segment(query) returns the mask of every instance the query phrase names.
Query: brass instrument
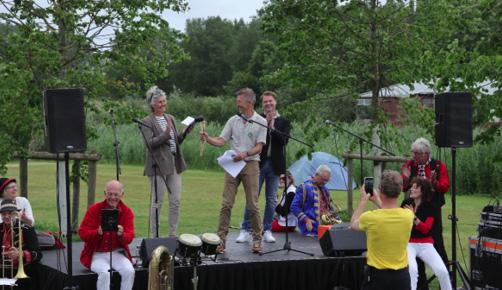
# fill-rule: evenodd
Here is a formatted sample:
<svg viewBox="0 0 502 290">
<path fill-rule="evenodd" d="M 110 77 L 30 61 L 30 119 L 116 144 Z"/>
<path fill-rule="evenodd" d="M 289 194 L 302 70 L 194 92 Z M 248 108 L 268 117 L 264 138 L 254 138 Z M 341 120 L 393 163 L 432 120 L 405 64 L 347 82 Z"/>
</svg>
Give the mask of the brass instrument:
<svg viewBox="0 0 502 290">
<path fill-rule="evenodd" d="M 29 278 L 25 273 L 24 271 L 23 256 L 22 244 L 23 240 L 21 224 L 20 213 L 17 211 L 13 211 L 11 214 L 11 219 L 10 223 L 11 229 L 11 247 L 14 247 L 14 238 L 15 234 L 14 229 L 14 225 L 13 218 L 17 215 L 19 218 L 19 224 L 18 228 L 19 232 L 18 240 L 19 244 L 19 256 L 18 258 L 19 264 L 17 273 L 15 277 L 13 276 L 14 268 L 14 262 L 15 261 L 11 260 L 11 278 L 19 279 L 28 278 Z M 3 257 L 2 256 L 3 276 L 5 276 L 5 258 Z M 5 248 L 3 245 L 2 248 L 2 254 L 5 250 Z"/>
<path fill-rule="evenodd" d="M 174 256 L 172 259 L 167 248 L 161 245 L 156 248 L 152 253 L 149 263 L 149 268 L 148 289 L 151 290 L 174 290 Z"/>
<path fill-rule="evenodd" d="M 340 207 L 335 203 L 332 201 L 330 202 L 334 205 L 335 209 L 334 211 L 330 211 L 322 213 L 320 218 L 323 225 L 329 225 L 338 224 L 342 222 L 342 221 L 338 216 L 338 215 L 341 211 Z"/>
</svg>

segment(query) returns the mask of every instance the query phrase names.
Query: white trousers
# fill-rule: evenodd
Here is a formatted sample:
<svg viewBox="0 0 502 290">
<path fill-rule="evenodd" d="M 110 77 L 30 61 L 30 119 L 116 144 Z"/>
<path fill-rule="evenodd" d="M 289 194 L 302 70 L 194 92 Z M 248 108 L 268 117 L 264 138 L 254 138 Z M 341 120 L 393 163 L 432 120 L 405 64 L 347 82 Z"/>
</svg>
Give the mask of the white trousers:
<svg viewBox="0 0 502 290">
<path fill-rule="evenodd" d="M 167 183 L 171 191 L 171 194 L 167 193 L 169 201 L 169 216 L 168 214 L 169 232 L 169 236 L 176 236 L 180 212 L 181 184 L 181 174 L 175 173 L 174 174 L 166 176 Z M 157 226 L 156 220 L 155 203 L 156 198 L 155 193 L 155 176 L 148 176 L 151 186 L 151 197 L 150 220 L 151 235 L 155 237 Z M 160 224 L 161 209 L 163 204 L 166 187 L 161 175 L 156 176 L 158 209 L 157 215 Z M 159 236 L 162 236 L 159 230 Z"/>
<path fill-rule="evenodd" d="M 134 280 L 135 273 L 134 268 L 131 262 L 122 251 L 112 251 L 112 268 L 116 271 L 121 275 L 121 290 L 130 290 L 133 288 Z M 110 290 L 110 275 L 109 271 L 110 267 L 110 252 L 94 252 L 91 264 L 91 271 L 98 274 L 97 286 L 97 290 Z"/>
<path fill-rule="evenodd" d="M 419 258 L 431 268 L 438 279 L 442 290 L 451 290 L 452 287 L 449 274 L 447 269 L 443 261 L 438 253 L 434 247 L 432 243 L 408 243 L 407 249 L 408 253 L 409 270 L 410 274 L 411 286 L 412 290 L 417 290 L 418 274 L 418 269 L 416 261 L 416 257 Z"/>
</svg>

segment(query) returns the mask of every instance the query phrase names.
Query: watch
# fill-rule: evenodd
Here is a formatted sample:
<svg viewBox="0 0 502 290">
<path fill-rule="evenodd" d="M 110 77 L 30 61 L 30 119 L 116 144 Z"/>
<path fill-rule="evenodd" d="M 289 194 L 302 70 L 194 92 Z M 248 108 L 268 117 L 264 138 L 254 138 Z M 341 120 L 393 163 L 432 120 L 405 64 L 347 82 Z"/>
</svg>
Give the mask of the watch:
<svg viewBox="0 0 502 290">
<path fill-rule="evenodd" d="M 247 154 L 249 156 L 253 155 L 251 153 L 251 152 L 248 151 Z"/>
</svg>

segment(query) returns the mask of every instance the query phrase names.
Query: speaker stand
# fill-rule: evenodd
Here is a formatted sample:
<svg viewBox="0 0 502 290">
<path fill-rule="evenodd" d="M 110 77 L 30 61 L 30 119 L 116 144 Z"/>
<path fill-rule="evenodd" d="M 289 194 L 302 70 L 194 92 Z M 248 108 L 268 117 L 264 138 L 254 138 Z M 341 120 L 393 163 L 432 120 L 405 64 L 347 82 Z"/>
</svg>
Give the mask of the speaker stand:
<svg viewBox="0 0 502 290">
<path fill-rule="evenodd" d="M 72 235 L 73 231 L 71 227 L 71 210 L 69 205 L 70 195 L 69 166 L 69 153 L 65 151 L 64 155 L 65 163 L 65 175 L 66 185 L 67 217 L 67 248 L 68 262 L 68 266 L 69 286 L 62 289 L 66 290 L 76 290 L 80 287 L 73 285 L 72 264 Z"/>
<path fill-rule="evenodd" d="M 452 222 L 452 260 L 449 262 L 452 267 L 452 289 L 457 289 L 457 283 L 456 278 L 457 270 L 463 282 L 465 287 L 469 290 L 474 288 L 472 284 L 456 259 L 456 225 L 457 221 L 456 214 L 456 148 L 452 146 L 452 213 L 449 217 Z"/>
</svg>

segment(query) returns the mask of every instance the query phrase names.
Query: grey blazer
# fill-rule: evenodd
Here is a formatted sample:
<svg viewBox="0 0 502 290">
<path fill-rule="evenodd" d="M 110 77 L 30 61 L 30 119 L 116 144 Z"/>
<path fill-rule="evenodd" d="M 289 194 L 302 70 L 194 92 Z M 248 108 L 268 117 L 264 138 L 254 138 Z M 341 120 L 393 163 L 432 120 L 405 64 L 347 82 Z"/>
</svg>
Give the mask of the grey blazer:
<svg viewBox="0 0 502 290">
<path fill-rule="evenodd" d="M 152 127 L 152 130 L 146 126 L 142 126 L 141 129 L 146 137 L 146 141 L 151 147 L 162 171 L 166 175 L 170 175 L 175 173 L 174 169 L 176 166 L 176 172 L 181 173 L 187 170 L 186 164 L 183 157 L 182 152 L 180 149 L 180 145 L 184 140 L 183 134 L 178 132 L 176 124 L 176 121 L 172 115 L 164 114 L 165 119 L 171 118 L 172 124 L 174 130 L 175 140 L 172 140 L 170 134 L 167 130 L 163 132 L 154 114 L 153 113 L 141 120 Z M 144 172 L 144 176 L 154 176 L 154 170 L 153 166 L 154 161 L 147 146 L 146 151 L 146 158 Z M 171 161 L 173 160 L 170 148 L 170 142 L 174 141 L 176 144 L 177 152 L 174 158 L 175 164 Z M 160 173 L 157 169 L 157 174 L 160 175 Z"/>
</svg>

